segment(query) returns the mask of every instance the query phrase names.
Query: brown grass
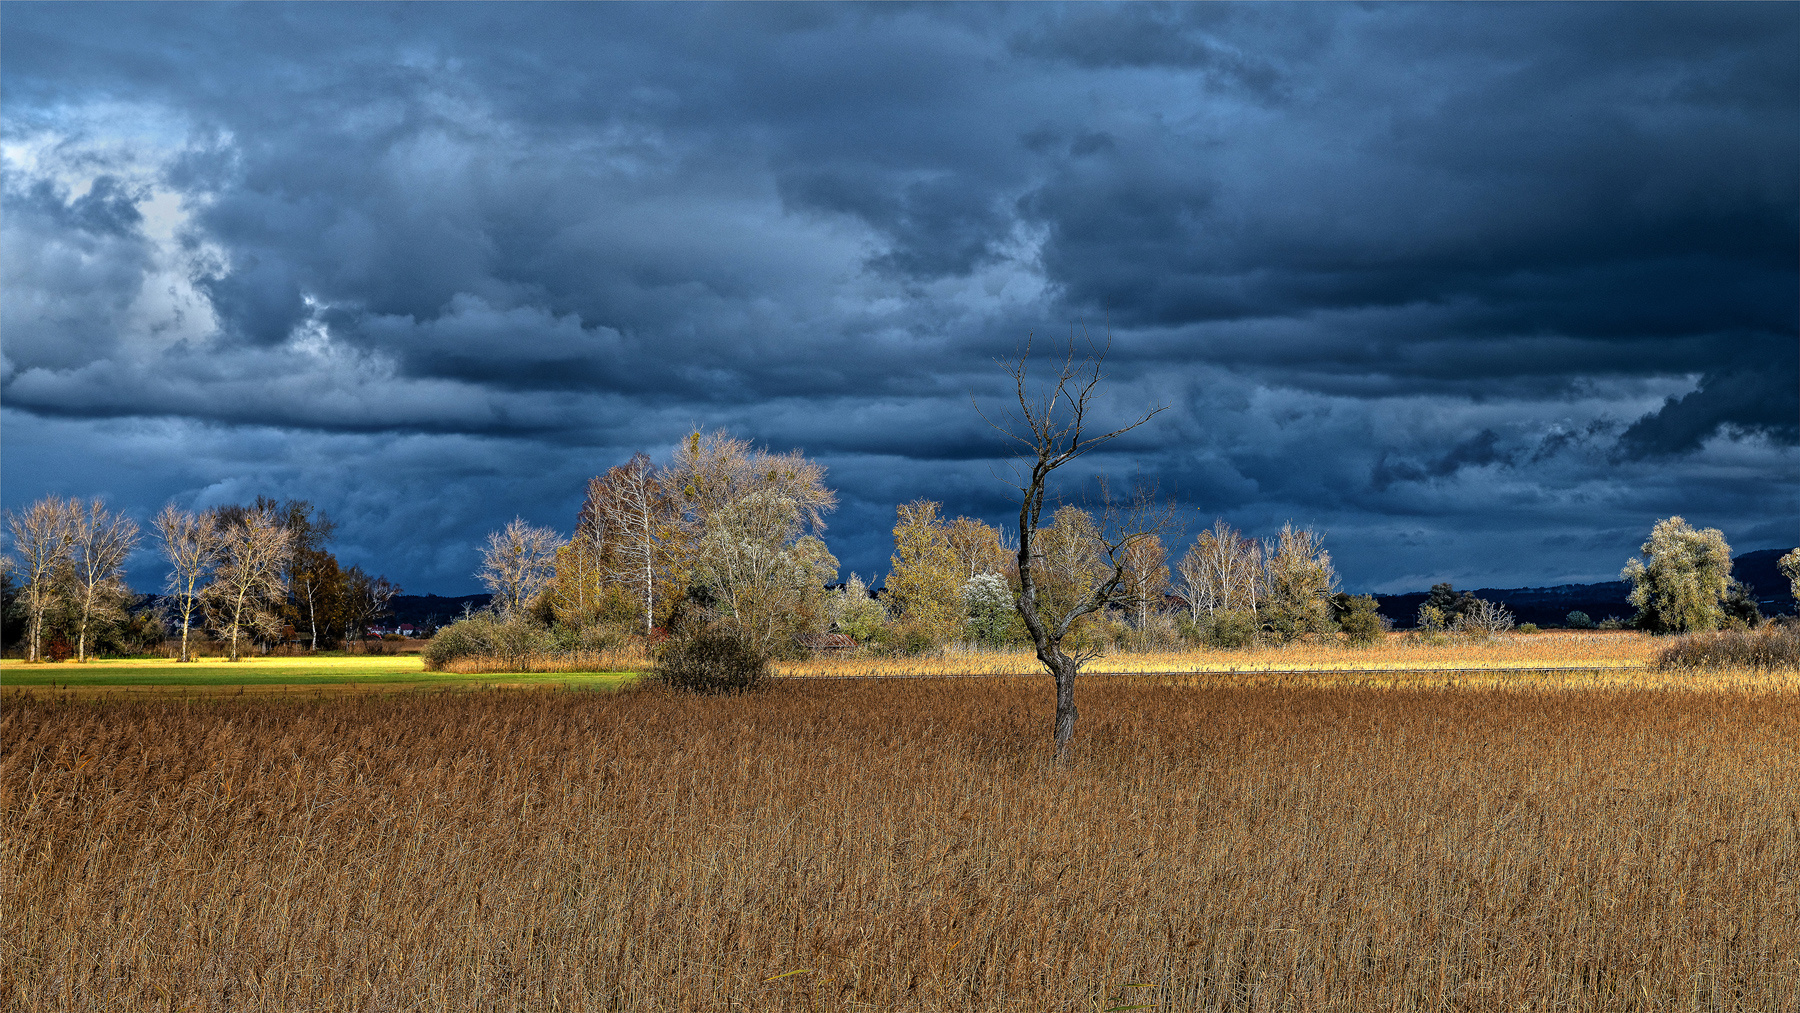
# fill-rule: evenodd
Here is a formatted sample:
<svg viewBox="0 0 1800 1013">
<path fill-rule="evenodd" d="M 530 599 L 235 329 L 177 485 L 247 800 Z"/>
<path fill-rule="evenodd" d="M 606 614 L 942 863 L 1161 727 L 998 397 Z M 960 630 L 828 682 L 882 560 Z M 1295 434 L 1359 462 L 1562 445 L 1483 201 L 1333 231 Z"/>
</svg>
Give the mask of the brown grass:
<svg viewBox="0 0 1800 1013">
<path fill-rule="evenodd" d="M 1758 630 L 1717 631 L 1680 637 L 1659 652 L 1655 667 L 1665 671 L 1704 671 L 1734 669 L 1752 669 L 1760 671 L 1800 671 L 1800 624 L 1766 625 Z"/>
<path fill-rule="evenodd" d="M 1047 766 L 1048 680 L 864 683 L 785 682 L 749 698 L 686 698 L 662 692 L 431 694 L 310 701 L 61 701 L 7 696 L 0 732 L 0 1003 L 11 1009 L 356 1010 L 1083 1010 L 1138 1006 L 1190 1010 L 1794 1010 L 1800 990 L 1800 693 L 1772 692 L 1194 687 L 1121 679 L 1085 682 L 1075 761 Z"/>
<path fill-rule="evenodd" d="M 1388 634 L 1380 644 L 1354 648 L 1335 642 L 1297 642 L 1286 646 L 1223 650 L 1192 648 L 1183 651 L 1113 652 L 1090 662 L 1085 670 L 1099 674 L 1111 672 L 1156 673 L 1398 669 L 1427 670 L 1462 669 L 1640 668 L 1653 660 L 1662 644 L 1657 638 L 1633 632 L 1560 632 L 1509 634 L 1483 640 L 1444 636 L 1433 639 L 1410 633 Z M 775 674 L 788 677 L 849 676 L 1032 675 L 1045 671 L 1031 650 L 1023 648 L 990 649 L 954 647 L 937 654 L 915 658 L 819 656 L 799 661 L 775 662 Z"/>
<path fill-rule="evenodd" d="M 631 646 L 603 652 L 580 650 L 531 655 L 524 659 L 486 655 L 469 655 L 450 660 L 435 670 L 453 674 L 591 672 L 619 672 L 648 670 L 652 663 L 642 647 Z"/>
</svg>

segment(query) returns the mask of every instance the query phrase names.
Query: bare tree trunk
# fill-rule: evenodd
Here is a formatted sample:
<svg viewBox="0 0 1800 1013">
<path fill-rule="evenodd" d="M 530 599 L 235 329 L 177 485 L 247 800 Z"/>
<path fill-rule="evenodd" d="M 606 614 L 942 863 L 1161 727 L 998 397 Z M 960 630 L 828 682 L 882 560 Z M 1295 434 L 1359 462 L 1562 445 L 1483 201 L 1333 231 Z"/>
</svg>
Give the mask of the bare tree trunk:
<svg viewBox="0 0 1800 1013">
<path fill-rule="evenodd" d="M 87 634 L 94 603 L 95 589 L 91 586 L 84 589 L 81 614 L 78 630 L 78 645 L 76 659 L 78 663 L 85 663 L 87 659 L 86 652 Z"/>
<path fill-rule="evenodd" d="M 1056 707 L 1053 733 L 1056 755 L 1059 761 L 1066 761 L 1069 751 L 1078 712 L 1074 702 L 1074 689 L 1078 668 L 1076 660 L 1063 655 L 1058 649 L 1056 662 L 1045 662 L 1051 665 L 1056 685 Z"/>
<path fill-rule="evenodd" d="M 316 577 L 309 575 L 306 581 L 304 589 L 308 608 L 309 625 L 311 634 L 311 651 L 317 654 L 319 640 L 314 589 Z"/>
</svg>

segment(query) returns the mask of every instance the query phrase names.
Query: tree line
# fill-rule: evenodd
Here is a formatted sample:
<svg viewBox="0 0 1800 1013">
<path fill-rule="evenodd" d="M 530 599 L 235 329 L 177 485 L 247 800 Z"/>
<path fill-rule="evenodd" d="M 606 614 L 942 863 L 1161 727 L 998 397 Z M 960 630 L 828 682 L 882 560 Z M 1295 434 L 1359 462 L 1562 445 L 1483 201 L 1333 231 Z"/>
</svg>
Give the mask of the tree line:
<svg viewBox="0 0 1800 1013">
<path fill-rule="evenodd" d="M 343 568 L 328 547 L 337 524 L 307 501 L 258 498 L 254 503 L 187 512 L 170 503 L 153 519 L 150 533 L 170 570 L 159 597 L 150 600 L 133 592 L 124 581 L 124 566 L 145 535 L 133 519 L 108 510 L 101 499 L 83 501 L 51 495 L 4 517 L 12 546 L 3 563 L 6 613 L 18 622 L 28 660 L 39 661 L 66 644 L 76 660 L 87 661 L 100 648 L 145 649 L 174 638 L 179 661 L 192 661 L 195 640 L 205 634 L 218 640 L 233 661 L 247 648 L 264 648 L 284 639 L 299 639 L 316 651 L 362 635 L 401 589 L 383 577 L 369 575 L 358 566 Z"/>
<path fill-rule="evenodd" d="M 722 627 L 772 657 L 805 651 L 833 633 L 876 651 L 909 655 L 957 643 L 998 647 L 1034 643 L 1018 605 L 1022 593 L 1017 537 L 976 518 L 947 516 L 941 503 L 920 499 L 896 507 L 889 575 L 878 592 L 854 573 L 838 584 L 838 563 L 818 537 L 837 498 L 824 482 L 824 468 L 796 452 L 776 455 L 726 433 L 696 431 L 676 447 L 666 467 L 642 453 L 590 480 L 571 538 L 517 519 L 488 538 L 478 575 L 493 594 L 493 619 L 533 627 L 537 649 L 618 643 L 625 635 L 661 636 L 701 627 Z M 1345 594 L 1319 531 L 1289 524 L 1268 539 L 1252 538 L 1221 520 L 1199 534 L 1172 565 L 1164 541 L 1168 517 L 1148 527 L 1110 502 L 1093 509 L 1062 504 L 1035 528 L 1031 554 L 1036 606 L 1046 616 L 1067 619 L 1117 570 L 1118 578 L 1100 606 L 1075 617 L 1063 635 L 1069 649 L 1237 647 L 1330 636 L 1354 644 L 1376 642 L 1391 627 L 1372 597 Z M 1697 532 L 1675 517 L 1661 523 L 1623 575 L 1634 582 L 1635 627 L 1653 631 L 1694 631 L 1761 622 L 1748 588 L 1730 579 L 1730 550 L 1716 529 Z M 1423 633 L 1491 636 L 1514 628 L 1514 616 L 1503 606 L 1440 582 L 1414 617 Z M 1782 563 L 1800 574 L 1800 549 Z"/>
<path fill-rule="evenodd" d="M 877 592 L 854 573 L 839 584 L 839 564 L 819 537 L 836 502 L 822 466 L 797 452 L 773 453 L 724 432 L 695 431 L 677 445 L 664 466 L 642 453 L 590 480 L 570 537 L 517 519 L 487 538 L 477 575 L 494 597 L 490 613 L 448 633 L 442 651 L 507 653 L 617 644 L 627 635 L 676 636 L 702 628 L 721 628 L 772 657 L 804 652 L 834 633 L 873 650 L 909 655 L 957 642 L 1001 647 L 1033 642 L 1018 603 L 1022 591 L 1017 538 L 977 518 L 947 516 L 939 502 L 921 499 L 896 507 L 889 575 Z M 1169 511 L 1157 519 L 1158 530 L 1136 530 L 1155 509 L 1141 498 L 1130 504 L 1058 505 L 1036 530 L 1031 551 L 1034 599 L 1040 614 L 1056 619 L 1071 650 L 1090 652 L 1112 646 L 1240 645 L 1343 633 L 1354 642 L 1373 642 L 1386 627 L 1371 597 L 1344 595 L 1319 533 L 1290 525 L 1266 542 L 1248 538 L 1221 522 L 1195 540 L 1171 573 L 1164 541 Z M 1117 569 L 1119 577 L 1097 608 L 1082 607 Z"/>
</svg>

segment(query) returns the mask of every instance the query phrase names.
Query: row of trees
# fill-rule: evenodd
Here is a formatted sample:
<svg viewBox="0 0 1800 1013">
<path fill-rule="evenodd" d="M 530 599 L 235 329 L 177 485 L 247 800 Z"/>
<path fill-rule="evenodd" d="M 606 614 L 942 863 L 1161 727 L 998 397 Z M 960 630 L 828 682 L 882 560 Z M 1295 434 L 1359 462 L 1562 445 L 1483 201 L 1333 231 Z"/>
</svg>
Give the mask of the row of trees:
<svg viewBox="0 0 1800 1013">
<path fill-rule="evenodd" d="M 563 644 L 593 643 L 595 630 L 654 632 L 720 624 L 767 653 L 782 654 L 832 631 L 866 644 L 908 652 L 956 642 L 1024 643 L 1031 637 L 1016 604 L 1022 592 L 1016 540 L 977 518 L 945 516 L 940 503 L 921 499 L 897 507 L 887 584 L 875 595 L 855 573 L 834 589 L 839 566 L 817 536 L 835 500 L 822 467 L 797 453 L 773 454 L 724 433 L 694 432 L 678 446 L 665 468 L 641 454 L 591 480 L 571 538 L 517 519 L 488 537 L 478 575 L 494 596 L 494 613 L 559 633 Z M 1198 538 L 1171 576 L 1161 530 L 1121 532 L 1156 512 L 1140 503 L 1091 511 L 1067 504 L 1055 509 L 1032 540 L 1033 588 L 1040 612 L 1068 621 L 1065 635 L 1083 651 L 1130 632 L 1158 631 L 1170 641 L 1183 635 L 1215 642 L 1279 641 L 1348 629 L 1364 642 L 1383 629 L 1372 600 L 1341 595 L 1319 534 L 1289 525 L 1267 543 L 1249 539 L 1221 522 Z M 1118 580 L 1099 608 L 1082 609 L 1083 602 L 1117 570 Z"/>
<path fill-rule="evenodd" d="M 163 640 L 164 626 L 179 643 L 179 660 L 191 660 L 193 635 L 205 630 L 224 642 L 235 661 L 246 644 L 272 642 L 293 630 L 317 650 L 345 636 L 357 636 L 382 614 L 399 588 L 384 578 L 371 576 L 358 567 L 342 568 L 327 546 L 337 526 L 307 501 L 267 499 L 195 512 L 168 505 L 154 519 L 151 532 L 169 569 L 162 597 L 150 611 L 124 581 L 124 567 L 144 535 L 133 519 L 107 510 L 101 500 L 82 501 L 49 496 L 5 518 L 14 553 L 6 558 L 8 583 L 16 581 L 15 608 L 22 613 L 27 658 L 42 661 L 47 643 L 70 640 L 77 660 L 87 660 L 102 637 L 136 621 L 153 623 L 155 641 Z"/>
<path fill-rule="evenodd" d="M 591 480 L 571 539 L 517 519 L 488 538 L 478 575 L 494 596 L 493 609 L 504 619 L 535 622 L 575 633 L 610 628 L 642 632 L 722 624 L 765 652 L 779 652 L 794 639 L 821 629 L 831 620 L 828 586 L 837 580 L 838 564 L 817 535 L 825 529 L 824 517 L 837 506 L 835 494 L 824 485 L 824 468 L 797 453 L 774 454 L 724 433 L 695 431 L 676 448 L 669 465 L 658 467 L 643 453 Z"/>
</svg>

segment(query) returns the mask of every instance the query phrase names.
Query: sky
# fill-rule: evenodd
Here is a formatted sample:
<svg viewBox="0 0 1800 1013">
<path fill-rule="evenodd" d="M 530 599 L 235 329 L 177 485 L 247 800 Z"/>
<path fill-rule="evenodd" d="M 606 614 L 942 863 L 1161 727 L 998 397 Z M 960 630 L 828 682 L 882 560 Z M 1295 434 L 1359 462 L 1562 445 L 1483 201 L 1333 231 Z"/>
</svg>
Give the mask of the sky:
<svg viewBox="0 0 1800 1013">
<path fill-rule="evenodd" d="M 642 450 L 663 461 L 685 432 L 714 428 L 823 462 L 841 503 L 824 535 L 845 573 L 885 574 L 896 503 L 929 497 L 955 514 L 1017 524 L 1007 444 L 977 413 L 1014 397 L 1005 365 L 1031 339 L 1034 366 L 1087 339 L 1107 350 L 1094 424 L 1107 429 L 1164 405 L 1156 419 L 1056 474 L 1052 496 L 1091 502 L 1100 475 L 1174 500 L 1188 538 L 1218 517 L 1265 538 L 1289 521 L 1323 530 L 1345 588 L 1361 592 L 1610 580 L 1662 516 L 1722 529 L 1737 552 L 1800 543 L 1800 4 L 1153 5 L 5 4 L 0 48 L 0 504 L 15 510 L 47 494 L 95 496 L 145 522 L 167 501 L 195 509 L 268 497 L 308 499 L 338 521 L 337 555 L 419 593 L 469 594 L 485 536 L 516 516 L 569 532 L 588 478 Z M 132 559 L 133 585 L 154 590 L 163 572 L 150 546 Z"/>
</svg>

